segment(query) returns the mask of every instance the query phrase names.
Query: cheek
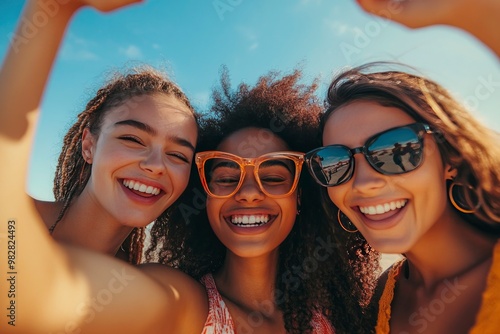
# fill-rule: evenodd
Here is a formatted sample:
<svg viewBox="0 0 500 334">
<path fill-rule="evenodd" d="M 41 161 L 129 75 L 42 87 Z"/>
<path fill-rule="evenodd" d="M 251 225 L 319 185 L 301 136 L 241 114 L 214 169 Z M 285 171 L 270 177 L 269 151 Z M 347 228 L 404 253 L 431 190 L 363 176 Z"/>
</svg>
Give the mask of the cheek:
<svg viewBox="0 0 500 334">
<path fill-rule="evenodd" d="M 178 164 L 169 164 L 167 168 L 167 175 L 171 178 L 172 182 L 179 185 L 186 186 L 189 180 L 191 167 L 190 165 Z"/>
<path fill-rule="evenodd" d="M 423 169 L 420 173 L 421 177 L 415 178 L 414 182 L 410 185 L 414 192 L 416 201 L 420 206 L 419 210 L 431 220 L 437 219 L 430 216 L 440 216 L 447 205 L 447 197 L 448 195 L 443 173 L 438 172 L 439 166 L 434 166 L 432 170 Z"/>
<path fill-rule="evenodd" d="M 295 221 L 295 216 L 297 212 L 298 208 L 297 198 L 295 197 L 294 196 L 292 201 L 292 199 L 286 201 L 288 202 L 284 203 L 281 203 L 282 210 L 282 214 L 287 217 L 292 216 Z"/>
<path fill-rule="evenodd" d="M 219 219 L 220 212 L 222 205 L 221 200 L 216 199 L 208 197 L 207 196 L 206 205 L 206 209 L 208 218 L 211 226 Z"/>
<path fill-rule="evenodd" d="M 340 198 L 340 194 L 339 187 L 341 186 L 336 186 L 338 187 L 331 187 L 327 188 L 328 196 L 333 204 L 335 204 L 338 208 L 339 206 L 340 208 L 339 203 L 341 203 Z"/>
</svg>

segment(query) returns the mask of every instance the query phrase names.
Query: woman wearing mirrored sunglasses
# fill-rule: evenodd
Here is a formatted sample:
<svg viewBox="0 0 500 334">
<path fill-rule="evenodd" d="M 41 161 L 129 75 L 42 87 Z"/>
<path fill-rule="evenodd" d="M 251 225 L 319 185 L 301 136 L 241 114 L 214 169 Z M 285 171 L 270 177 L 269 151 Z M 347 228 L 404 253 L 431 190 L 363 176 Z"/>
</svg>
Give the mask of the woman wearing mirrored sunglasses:
<svg viewBox="0 0 500 334">
<path fill-rule="evenodd" d="M 346 231 L 360 233 L 379 252 L 404 254 L 404 260 L 395 264 L 380 277 L 377 292 L 371 304 L 378 309 L 377 333 L 494 333 L 499 326 L 498 315 L 500 304 L 500 246 L 498 239 L 500 228 L 500 159 L 499 134 L 481 124 L 443 88 L 434 82 L 422 77 L 397 71 L 373 72 L 374 65 L 370 64 L 341 73 L 331 84 L 328 91 L 328 107 L 323 117 L 322 135 L 324 147 L 313 150 L 305 156 L 310 171 L 318 183 L 324 186 L 324 205 L 330 216 L 343 226 Z"/>
</svg>

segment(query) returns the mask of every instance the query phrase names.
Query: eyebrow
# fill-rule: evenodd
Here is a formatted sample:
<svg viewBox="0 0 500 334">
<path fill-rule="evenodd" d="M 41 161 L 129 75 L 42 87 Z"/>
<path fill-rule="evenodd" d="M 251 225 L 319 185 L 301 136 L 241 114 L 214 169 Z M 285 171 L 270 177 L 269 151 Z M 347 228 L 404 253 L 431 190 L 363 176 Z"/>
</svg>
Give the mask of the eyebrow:
<svg viewBox="0 0 500 334">
<path fill-rule="evenodd" d="M 158 132 L 154 128 L 149 125 L 142 122 L 130 119 L 121 121 L 115 123 L 114 126 L 130 126 L 136 128 L 149 134 L 154 136 L 158 134 Z M 176 136 L 172 136 L 168 138 L 168 139 L 179 145 L 190 148 L 193 152 L 195 151 L 195 147 L 187 140 L 183 138 Z"/>
<path fill-rule="evenodd" d="M 115 126 L 119 126 L 126 125 L 131 126 L 148 133 L 148 134 L 155 135 L 157 134 L 157 131 L 152 127 L 147 124 L 134 120 L 129 119 L 127 120 L 119 121 L 114 124 Z"/>
<path fill-rule="evenodd" d="M 276 166 L 282 166 L 289 170 L 292 174 L 293 173 L 292 169 L 294 168 L 290 166 L 294 165 L 290 161 L 290 165 L 283 161 L 278 159 L 276 160 L 269 160 L 265 161 L 264 165 L 264 169 L 265 167 Z"/>
<path fill-rule="evenodd" d="M 217 162 L 212 166 L 211 170 L 214 170 L 221 167 L 235 168 L 239 168 L 239 166 L 236 162 L 232 161 L 219 161 L 221 162 Z"/>
<path fill-rule="evenodd" d="M 261 164 L 261 168 L 264 167 L 278 166 L 282 166 L 286 168 L 289 172 L 293 173 L 293 169 L 290 165 L 285 162 L 281 160 L 267 160 L 269 161 L 265 161 L 264 165 Z M 237 168 L 238 166 L 239 165 L 235 162 L 231 161 L 223 161 L 215 163 L 212 167 L 211 170 L 215 170 L 217 168 L 222 167 Z"/>
</svg>

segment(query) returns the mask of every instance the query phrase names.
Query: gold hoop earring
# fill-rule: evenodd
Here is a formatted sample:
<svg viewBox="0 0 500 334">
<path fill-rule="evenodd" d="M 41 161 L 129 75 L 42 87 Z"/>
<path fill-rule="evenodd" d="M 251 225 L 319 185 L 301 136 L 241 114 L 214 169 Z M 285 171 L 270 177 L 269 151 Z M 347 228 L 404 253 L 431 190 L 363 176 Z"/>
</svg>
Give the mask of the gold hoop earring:
<svg viewBox="0 0 500 334">
<path fill-rule="evenodd" d="M 347 232 L 352 233 L 354 233 L 358 231 L 358 230 L 351 221 L 347 220 L 347 225 L 352 228 L 350 229 L 349 229 L 345 227 L 343 222 L 342 221 L 341 214 L 346 218 L 348 217 L 340 211 L 342 210 L 338 210 L 337 218 L 340 226 Z"/>
<path fill-rule="evenodd" d="M 448 193 L 448 194 L 450 201 L 454 208 L 463 213 L 470 214 L 474 213 L 479 207 L 480 206 L 479 202 L 473 209 L 469 208 L 464 205 L 466 202 L 465 198 L 458 200 L 455 198 L 454 191 L 455 186 L 459 186 L 463 187 L 465 186 L 459 183 L 453 182 L 452 182 L 449 188 Z M 473 190 L 473 188 L 469 186 L 468 188 Z"/>
</svg>

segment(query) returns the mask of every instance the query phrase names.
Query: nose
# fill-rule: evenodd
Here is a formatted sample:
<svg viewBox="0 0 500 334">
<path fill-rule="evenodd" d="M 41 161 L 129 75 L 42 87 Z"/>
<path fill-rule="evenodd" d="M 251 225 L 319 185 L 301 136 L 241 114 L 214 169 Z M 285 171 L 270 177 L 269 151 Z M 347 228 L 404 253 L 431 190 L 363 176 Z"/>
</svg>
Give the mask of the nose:
<svg viewBox="0 0 500 334">
<path fill-rule="evenodd" d="M 252 202 L 259 201 L 264 199 L 265 195 L 260 188 L 258 183 L 253 173 L 253 170 L 248 170 L 244 178 L 240 188 L 238 190 L 235 195 L 235 200 L 245 202 Z"/>
<path fill-rule="evenodd" d="M 353 180 L 353 190 L 360 193 L 368 193 L 371 191 L 379 189 L 385 185 L 386 181 L 386 177 L 375 170 L 373 168 L 362 154 L 356 154 L 354 157 L 355 162 L 355 166 L 352 178 Z"/>
<path fill-rule="evenodd" d="M 145 157 L 140 161 L 140 168 L 150 173 L 157 174 L 163 174 L 166 168 L 164 159 L 165 157 L 163 150 L 159 149 L 152 149 L 147 152 Z"/>
</svg>

